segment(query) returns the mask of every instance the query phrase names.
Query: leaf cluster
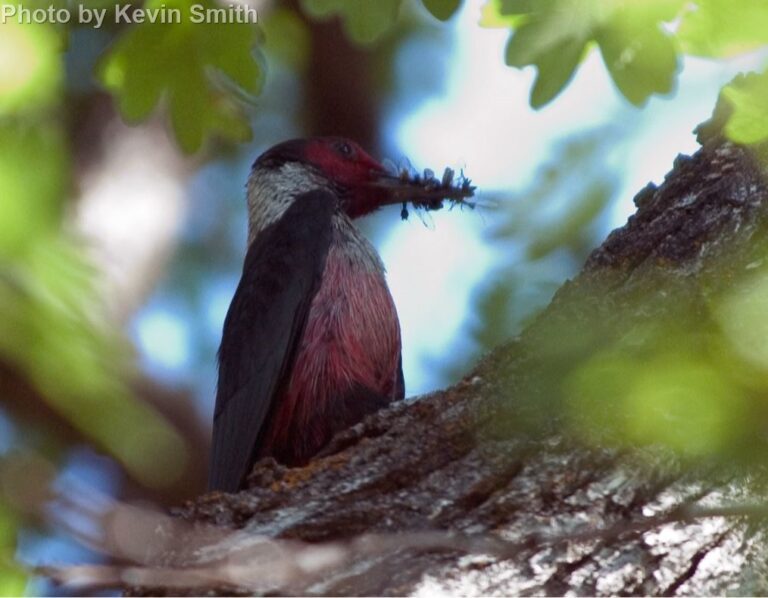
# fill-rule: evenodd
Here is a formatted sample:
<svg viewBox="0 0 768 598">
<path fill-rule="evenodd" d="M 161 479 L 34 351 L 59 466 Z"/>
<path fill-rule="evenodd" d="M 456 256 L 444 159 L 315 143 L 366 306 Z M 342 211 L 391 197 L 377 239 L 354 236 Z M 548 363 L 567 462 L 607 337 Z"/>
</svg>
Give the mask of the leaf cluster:
<svg viewBox="0 0 768 598">
<path fill-rule="evenodd" d="M 511 27 L 513 31 L 506 48 L 506 64 L 519 68 L 534 66 L 537 74 L 530 96 L 531 106 L 538 108 L 548 104 L 565 89 L 592 48 L 599 50 L 608 73 L 620 93 L 632 104 L 642 107 L 651 96 L 667 94 L 674 90 L 684 55 L 714 59 L 723 59 L 764 47 L 768 41 L 768 4 L 759 0 L 648 0 L 641 2 L 624 0 L 490 0 L 484 11 L 483 22 L 489 26 Z M 733 113 L 725 132 L 736 142 L 753 143 L 768 139 L 768 120 L 765 108 L 768 104 L 768 76 L 764 73 L 744 84 L 726 87 L 725 96 L 733 105 Z"/>
<path fill-rule="evenodd" d="M 243 94 L 252 97 L 258 94 L 262 85 L 262 69 L 256 53 L 257 29 L 249 23 L 199 22 L 191 10 L 193 3 L 189 0 L 174 0 L 170 2 L 151 0 L 144 5 L 145 10 L 179 10 L 182 22 L 146 22 L 132 26 L 113 46 L 106 55 L 99 71 L 100 79 L 115 97 L 123 117 L 130 122 L 138 122 L 147 118 L 163 97 L 166 101 L 173 129 L 182 149 L 187 152 L 197 151 L 206 139 L 215 134 L 230 140 L 242 142 L 250 139 L 250 127 L 240 98 Z M 195 4 L 206 9 L 215 8 L 215 3 L 207 1 Z"/>
</svg>

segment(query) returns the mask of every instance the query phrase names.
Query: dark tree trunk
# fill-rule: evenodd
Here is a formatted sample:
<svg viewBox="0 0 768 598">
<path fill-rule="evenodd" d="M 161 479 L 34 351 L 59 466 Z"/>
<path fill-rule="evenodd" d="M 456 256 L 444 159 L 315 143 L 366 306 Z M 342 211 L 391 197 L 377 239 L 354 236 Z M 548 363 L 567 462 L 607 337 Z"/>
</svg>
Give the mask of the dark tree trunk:
<svg viewBox="0 0 768 598">
<path fill-rule="evenodd" d="M 570 592 L 578 595 L 766 593 L 768 569 L 763 531 L 749 515 L 764 514 L 762 507 L 722 507 L 730 501 L 751 499 L 750 487 L 721 454 L 683 458 L 667 447 L 622 442 L 621 427 L 610 427 L 626 415 L 610 401 L 600 405 L 600 424 L 592 412 L 572 408 L 565 391 L 570 376 L 592 356 L 650 325 L 667 326 L 691 338 L 715 329 L 709 304 L 745 274 L 762 268 L 768 212 L 768 189 L 761 161 L 753 153 L 723 140 L 715 122 L 698 131 L 703 147 L 692 157 L 680 156 L 661 187 L 648 186 L 636 196 L 637 213 L 593 252 L 580 275 L 562 287 L 550 305 L 520 337 L 491 353 L 459 385 L 383 411 L 336 438 L 322 456 L 301 469 L 284 469 L 267 460 L 256 465 L 249 490 L 236 495 L 207 494 L 178 512 L 182 520 L 243 529 L 241 539 L 256 535 L 351 547 L 341 564 L 314 575 L 297 575 L 271 589 L 280 593 L 390 595 L 439 590 L 450 594 L 555 595 Z M 231 544 L 206 553 L 164 555 L 167 566 L 196 567 L 212 555 L 224 560 Z M 745 429 L 753 456 L 767 453 L 760 433 Z M 635 344 L 652 352 L 659 348 L 640 335 Z"/>
</svg>

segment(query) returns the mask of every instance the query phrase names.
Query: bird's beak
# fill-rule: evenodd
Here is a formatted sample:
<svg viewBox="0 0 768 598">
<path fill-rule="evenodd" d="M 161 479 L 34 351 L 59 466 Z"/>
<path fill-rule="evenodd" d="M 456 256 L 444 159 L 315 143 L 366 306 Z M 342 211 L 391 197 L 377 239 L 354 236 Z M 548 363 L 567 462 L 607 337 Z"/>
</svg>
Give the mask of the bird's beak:
<svg viewBox="0 0 768 598">
<path fill-rule="evenodd" d="M 381 206 L 399 204 L 405 202 L 416 201 L 422 198 L 423 190 L 410 179 L 392 175 L 386 172 L 378 173 L 370 184 L 371 190 L 377 195 L 378 202 Z"/>
<path fill-rule="evenodd" d="M 382 173 L 377 173 L 370 186 L 378 192 L 378 202 L 381 206 L 397 204 L 410 203 L 418 207 L 425 207 L 429 209 L 438 209 L 442 200 L 461 202 L 473 195 L 474 189 L 468 182 L 462 178 L 457 185 L 454 185 L 452 171 L 450 177 L 445 176 L 441 179 L 420 177 L 407 174 L 399 176 L 390 174 L 382 169 Z"/>
<path fill-rule="evenodd" d="M 441 178 L 437 179 L 431 171 L 425 170 L 423 176 L 405 170 L 400 174 L 393 174 L 371 159 L 368 165 L 369 169 L 362 183 L 357 185 L 346 209 L 348 214 L 353 218 L 362 216 L 385 206 L 401 204 L 406 218 L 408 203 L 417 209 L 440 210 L 445 199 L 453 205 L 460 204 L 474 207 L 473 203 L 468 201 L 474 194 L 475 187 L 471 186 L 470 181 L 461 175 L 454 181 L 454 172 L 447 167 Z"/>
</svg>

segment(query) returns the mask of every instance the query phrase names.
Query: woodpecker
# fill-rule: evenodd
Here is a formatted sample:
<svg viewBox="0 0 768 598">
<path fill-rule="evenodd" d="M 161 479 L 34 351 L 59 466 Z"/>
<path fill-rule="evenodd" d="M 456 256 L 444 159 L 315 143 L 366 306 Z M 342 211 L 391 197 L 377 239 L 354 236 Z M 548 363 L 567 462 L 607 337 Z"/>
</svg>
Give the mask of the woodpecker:
<svg viewBox="0 0 768 598">
<path fill-rule="evenodd" d="M 289 466 L 304 464 L 338 432 L 361 420 L 364 416 L 404 397 L 400 329 L 396 309 L 386 281 L 384 265 L 375 249 L 354 224 L 354 220 L 386 205 L 399 204 L 417 191 L 402 177 L 395 177 L 354 142 L 339 137 L 287 141 L 273 147 L 256 159 L 247 183 L 248 245 L 242 275 L 225 320 L 219 355 L 219 373 L 213 430 L 210 489 L 226 491 L 239 490 L 256 459 L 269 456 Z"/>
</svg>

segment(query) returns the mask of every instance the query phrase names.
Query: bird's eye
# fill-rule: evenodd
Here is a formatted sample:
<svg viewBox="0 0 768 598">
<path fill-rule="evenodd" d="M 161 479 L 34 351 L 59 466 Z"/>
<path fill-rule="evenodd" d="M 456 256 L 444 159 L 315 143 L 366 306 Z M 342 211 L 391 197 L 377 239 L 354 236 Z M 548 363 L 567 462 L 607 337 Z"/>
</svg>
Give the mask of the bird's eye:
<svg viewBox="0 0 768 598">
<path fill-rule="evenodd" d="M 354 151 L 350 144 L 345 142 L 342 142 L 337 145 L 337 149 L 340 155 L 346 158 L 352 157 Z"/>
</svg>

